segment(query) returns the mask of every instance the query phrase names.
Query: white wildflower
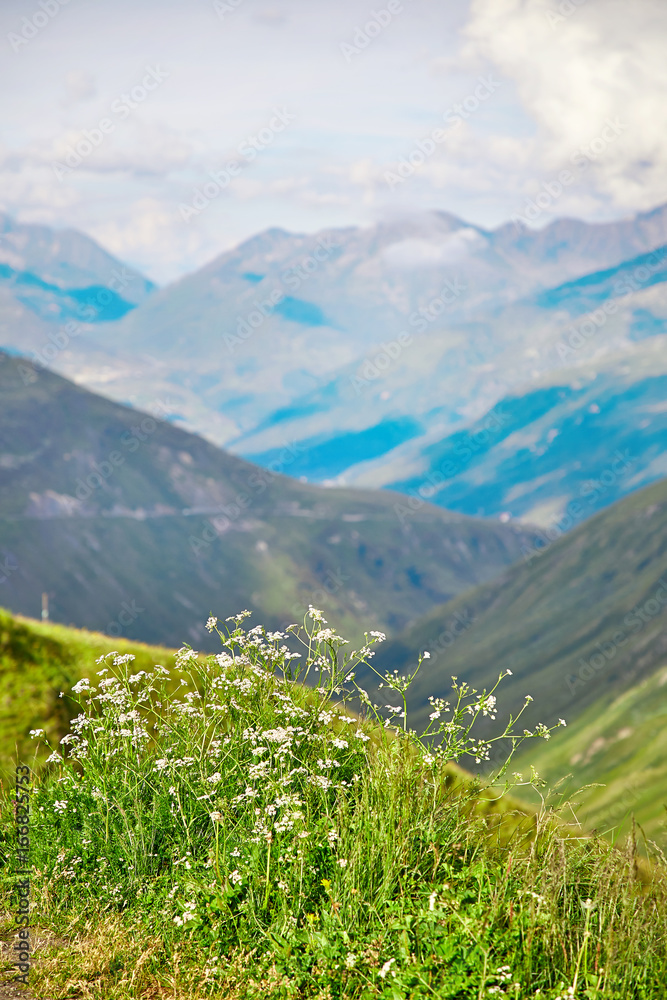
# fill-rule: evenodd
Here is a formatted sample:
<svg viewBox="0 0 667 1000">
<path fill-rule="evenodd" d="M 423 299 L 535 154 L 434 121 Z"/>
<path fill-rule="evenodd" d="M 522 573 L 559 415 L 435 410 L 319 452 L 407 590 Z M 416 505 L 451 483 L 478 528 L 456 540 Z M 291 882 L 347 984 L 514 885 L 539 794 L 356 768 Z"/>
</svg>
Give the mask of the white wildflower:
<svg viewBox="0 0 667 1000">
<path fill-rule="evenodd" d="M 384 979 L 387 975 L 391 969 L 391 966 L 395 963 L 395 959 L 392 958 L 385 963 L 379 971 L 380 978 Z"/>
</svg>

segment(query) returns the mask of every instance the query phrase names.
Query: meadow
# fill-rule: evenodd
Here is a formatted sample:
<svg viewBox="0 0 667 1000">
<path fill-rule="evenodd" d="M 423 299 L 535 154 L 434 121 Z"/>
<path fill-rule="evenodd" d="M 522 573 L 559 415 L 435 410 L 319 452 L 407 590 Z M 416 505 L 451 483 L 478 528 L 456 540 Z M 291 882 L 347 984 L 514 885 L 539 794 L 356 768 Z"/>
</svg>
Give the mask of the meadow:
<svg viewBox="0 0 667 1000">
<path fill-rule="evenodd" d="M 222 653 L 203 657 L 185 646 L 172 660 L 117 650 L 106 654 L 71 685 L 72 720 L 60 740 L 39 728 L 31 732 L 37 762 L 30 801 L 33 925 L 45 943 L 30 977 L 33 993 L 44 998 L 354 998 L 606 998 L 647 1000 L 664 996 L 667 895 L 661 858 L 640 859 L 636 832 L 622 848 L 564 825 L 546 806 L 532 811 L 515 798 L 525 785 L 540 789 L 537 775 L 512 774 L 510 759 L 490 784 L 459 768 L 458 761 L 477 771 L 493 751 L 488 739 L 474 736 L 479 721 L 496 716 L 496 691 L 476 691 L 454 680 L 450 699 L 434 701 L 427 733 L 414 733 L 405 710 L 409 685 L 429 668 L 426 652 L 407 675 L 388 674 L 382 682 L 387 704 L 374 704 L 354 679 L 359 663 L 369 664 L 383 634 L 371 631 L 364 647 L 347 653 L 344 642 L 312 607 L 304 624 L 279 633 L 244 627 L 244 613 L 222 626 L 210 618 L 208 629 L 221 635 Z M 9 939 L 15 845 L 12 792 L 5 788 L 2 806 L 4 938 Z M 552 731 L 536 725 L 527 735 L 518 718 L 499 728 L 498 740 L 550 739 Z"/>
</svg>

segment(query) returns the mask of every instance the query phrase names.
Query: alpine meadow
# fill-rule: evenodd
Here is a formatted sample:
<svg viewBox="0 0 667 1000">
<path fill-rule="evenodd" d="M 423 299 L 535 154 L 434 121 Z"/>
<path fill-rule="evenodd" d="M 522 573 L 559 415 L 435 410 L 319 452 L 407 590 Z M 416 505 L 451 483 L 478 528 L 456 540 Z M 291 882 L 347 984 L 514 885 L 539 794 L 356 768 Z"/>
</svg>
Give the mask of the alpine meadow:
<svg viewBox="0 0 667 1000">
<path fill-rule="evenodd" d="M 667 8 L 661 0 L 356 0 L 42 0 L 1 4 L 0 221 L 0 1000 L 664 1000 L 667 996 L 667 418 Z"/>
</svg>

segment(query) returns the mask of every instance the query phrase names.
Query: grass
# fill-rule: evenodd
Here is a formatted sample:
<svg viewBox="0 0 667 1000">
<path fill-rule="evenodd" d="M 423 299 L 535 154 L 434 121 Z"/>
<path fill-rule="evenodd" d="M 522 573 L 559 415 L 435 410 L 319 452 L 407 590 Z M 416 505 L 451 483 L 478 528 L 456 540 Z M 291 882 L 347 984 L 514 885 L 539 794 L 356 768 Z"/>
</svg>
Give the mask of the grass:
<svg viewBox="0 0 667 1000">
<path fill-rule="evenodd" d="M 517 813 L 506 790 L 485 790 L 453 766 L 459 757 L 483 758 L 490 750 L 474 737 L 475 721 L 494 710 L 492 695 L 459 688 L 441 710 L 439 752 L 412 733 L 401 709 L 410 678 L 388 677 L 391 711 L 366 703 L 360 717 L 348 707 L 344 686 L 359 659 L 368 663 L 379 636 L 370 636 L 368 647 L 346 657 L 341 643 L 317 614 L 300 636 L 303 658 L 292 657 L 283 636 L 241 627 L 242 615 L 223 638 L 226 652 L 204 660 L 183 648 L 172 667 L 140 669 L 130 654 L 118 654 L 73 686 L 81 708 L 60 748 L 47 747 L 51 761 L 35 777 L 30 805 L 33 906 L 39 925 L 68 946 L 46 948 L 30 982 L 37 996 L 56 998 L 341 998 L 606 998 L 647 1000 L 664 996 L 667 895 L 661 866 L 640 868 L 633 841 L 623 853 L 592 837 L 568 838 L 547 812 Z M 12 802 L 4 796 L 1 827 L 4 861 L 15 860 Z M 5 865 L 1 889 L 8 906 L 13 878 Z"/>
<path fill-rule="evenodd" d="M 0 608 L 0 780 L 14 784 L 14 766 L 17 758 L 39 768 L 47 755 L 43 747 L 36 747 L 29 735 L 30 729 L 43 728 L 50 741 L 55 744 L 68 732 L 70 721 L 77 712 L 76 700 L 71 697 L 71 688 L 84 674 L 96 670 L 96 659 L 113 648 L 124 654 L 134 655 L 137 669 L 151 669 L 157 660 L 170 668 L 174 662 L 174 651 L 120 639 L 112 639 L 102 634 L 78 630 L 47 622 L 38 622 L 12 615 Z"/>
<path fill-rule="evenodd" d="M 612 840 L 627 836 L 634 820 L 644 836 L 656 841 L 663 850 L 667 844 L 667 668 L 664 664 L 649 677 L 617 696 L 609 692 L 580 716 L 551 745 L 533 748 L 529 759 L 549 785 L 558 786 L 556 794 L 576 801 L 575 811 L 580 822 L 588 830 L 596 829 Z M 515 763 L 520 769 L 526 762 L 522 754 Z"/>
</svg>

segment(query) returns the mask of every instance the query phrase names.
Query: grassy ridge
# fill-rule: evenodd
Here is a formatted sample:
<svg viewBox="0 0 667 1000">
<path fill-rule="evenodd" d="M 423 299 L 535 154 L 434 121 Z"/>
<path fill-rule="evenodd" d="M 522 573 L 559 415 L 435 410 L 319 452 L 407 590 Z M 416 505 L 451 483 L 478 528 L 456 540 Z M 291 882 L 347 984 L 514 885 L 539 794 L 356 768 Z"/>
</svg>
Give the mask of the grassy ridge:
<svg viewBox="0 0 667 1000">
<path fill-rule="evenodd" d="M 530 761 L 550 786 L 558 785 L 558 794 L 573 799 L 578 819 L 588 831 L 595 829 L 613 839 L 622 839 L 631 829 L 633 816 L 646 836 L 667 848 L 667 667 L 663 666 L 649 677 L 618 696 L 608 695 L 591 706 L 549 745 L 531 748 Z M 517 767 L 525 767 L 529 761 L 520 754 L 514 762 Z"/>
<path fill-rule="evenodd" d="M 210 640 L 201 623 L 201 615 L 214 610 L 225 617 L 245 607 L 259 613 L 268 627 L 283 627 L 302 618 L 310 603 L 327 609 L 331 619 L 349 635 L 358 635 L 360 621 L 393 633 L 427 609 L 498 573 L 515 560 L 532 535 L 524 529 L 472 519 L 424 504 L 402 525 L 394 509 L 399 498 L 387 492 L 320 488 L 288 479 L 294 456 L 287 446 L 271 471 L 257 468 L 170 424 L 167 402 L 154 404 L 158 420 L 95 395 L 45 370 L 26 386 L 19 360 L 0 353 L 0 568 L 0 602 L 23 614 L 38 615 L 41 592 L 48 591 L 53 619 L 138 640 L 177 646 L 188 640 L 203 649 Z"/>
<path fill-rule="evenodd" d="M 664 627 L 667 590 L 660 582 L 667 577 L 667 480 L 634 493 L 547 546 L 543 551 L 528 551 L 524 560 L 510 568 L 498 579 L 474 589 L 430 613 L 388 643 L 377 656 L 377 669 L 404 669 L 416 663 L 421 650 L 431 651 L 431 674 L 437 670 L 438 685 L 447 691 L 451 674 L 480 688 L 491 684 L 500 672 L 511 670 L 499 704 L 502 712 L 517 712 L 526 693 L 535 698 L 526 715 L 529 725 L 539 719 L 550 723 L 562 715 L 569 723 L 598 703 L 602 705 L 652 675 L 667 660 L 667 638 Z M 412 705 L 420 722 L 427 717 L 431 683 L 418 677 L 411 691 Z"/>
<path fill-rule="evenodd" d="M 107 636 L 14 616 L 0 608 L 0 771 L 4 780 L 13 769 L 17 758 L 31 762 L 36 751 L 38 764 L 45 760 L 46 752 L 38 749 L 29 735 L 31 729 L 43 728 L 53 745 L 69 731 L 70 719 L 77 710 L 70 695 L 73 685 L 86 675 L 92 676 L 99 668 L 95 661 L 113 649 L 135 656 L 138 669 L 150 670 L 156 662 L 171 668 L 174 661 L 174 651 L 123 640 L 114 640 Z"/>
<path fill-rule="evenodd" d="M 302 661 L 290 657 L 282 636 L 238 627 L 222 640 L 228 652 L 204 661 L 181 650 L 175 664 L 184 683 L 170 697 L 168 669 L 140 671 L 127 655 L 116 656 L 106 672 L 76 686 L 82 713 L 53 757 L 60 766 L 37 777 L 31 799 L 33 894 L 40 925 L 70 940 L 66 952 L 46 954 L 36 967 L 33 984 L 39 996 L 154 997 L 194 1000 L 211 996 L 250 1000 L 285 997 L 476 1000 L 503 997 L 549 1000 L 657 1000 L 664 994 L 667 899 L 664 878 L 657 867 L 641 879 L 633 844 L 626 856 L 593 839 L 563 840 L 549 815 L 540 810 L 526 828 L 507 829 L 496 807 L 478 809 L 478 787 L 452 780 L 450 764 L 462 751 L 481 752 L 464 719 L 479 716 L 487 702 L 467 694 L 449 721 L 442 750 L 437 755 L 400 727 L 393 732 L 347 713 L 342 686 L 363 651 L 343 657 L 339 640 L 319 618 L 301 637 L 305 645 Z M 5 862 L 13 851 L 13 809 L 5 797 L 0 822 L 0 845 Z M 300 683 L 316 672 L 319 687 L 308 689 Z M 1 890 L 8 893 L 12 880 L 5 869 Z"/>
</svg>

